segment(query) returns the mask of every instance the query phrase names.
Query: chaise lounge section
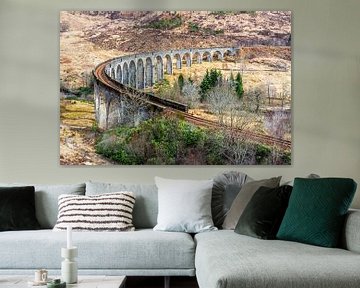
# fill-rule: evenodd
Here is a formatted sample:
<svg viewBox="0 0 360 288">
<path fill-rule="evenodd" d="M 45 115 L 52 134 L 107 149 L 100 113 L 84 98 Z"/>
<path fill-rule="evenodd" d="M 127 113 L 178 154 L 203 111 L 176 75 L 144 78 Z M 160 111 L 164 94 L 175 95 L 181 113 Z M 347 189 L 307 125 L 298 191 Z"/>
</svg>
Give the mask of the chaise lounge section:
<svg viewBox="0 0 360 288">
<path fill-rule="evenodd" d="M 350 288 L 359 287 L 360 277 L 359 271 L 360 267 L 360 238 L 359 234 L 360 224 L 360 211 L 351 211 L 348 215 L 344 235 L 346 244 L 349 250 L 338 248 L 325 248 L 296 242 L 276 240 L 264 240 L 237 234 L 229 230 L 225 230 L 208 233 L 203 233 L 195 235 L 196 248 L 195 263 L 197 280 L 200 288 L 261 288 L 266 287 L 287 288 L 291 287 L 298 288 L 308 287 L 317 288 L 323 287 L 330 288 Z"/>
</svg>

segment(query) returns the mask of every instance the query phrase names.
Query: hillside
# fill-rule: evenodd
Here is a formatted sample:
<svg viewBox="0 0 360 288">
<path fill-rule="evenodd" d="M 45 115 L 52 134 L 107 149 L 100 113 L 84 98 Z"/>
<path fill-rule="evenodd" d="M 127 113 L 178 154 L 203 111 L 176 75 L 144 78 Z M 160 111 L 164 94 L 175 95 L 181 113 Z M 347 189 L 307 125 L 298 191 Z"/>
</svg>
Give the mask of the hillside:
<svg viewBox="0 0 360 288">
<path fill-rule="evenodd" d="M 223 46 L 237 46 L 239 42 L 244 41 L 259 40 L 280 39 L 287 40 L 290 35 L 290 15 L 286 12 L 273 12 L 235 13 L 187 12 L 170 12 L 167 14 L 155 12 L 137 13 L 128 13 L 124 15 L 120 12 L 112 13 L 98 16 L 102 16 L 113 21 L 96 27 L 97 32 L 95 36 L 91 30 L 84 31 L 88 40 L 105 49 L 115 49 L 126 52 L 136 52 L 198 47 Z M 155 23 L 159 23 L 160 27 L 166 27 L 167 22 L 169 28 L 161 29 L 154 29 Z M 109 37 L 109 29 L 113 36 Z M 181 22 L 179 26 L 175 25 Z M 172 22 L 174 27 L 171 27 Z"/>
<path fill-rule="evenodd" d="M 61 68 L 60 72 L 61 80 L 71 86 L 80 86 L 83 71 L 91 71 L 95 65 L 107 59 L 126 54 L 139 52 L 196 47 L 227 46 L 237 46 L 245 41 L 279 41 L 287 43 L 291 37 L 291 14 L 284 11 L 228 12 L 182 11 L 178 12 L 170 11 L 168 13 L 150 12 L 99 11 L 62 11 L 60 18 L 60 58 Z M 152 27 L 161 27 L 158 30 Z"/>
</svg>

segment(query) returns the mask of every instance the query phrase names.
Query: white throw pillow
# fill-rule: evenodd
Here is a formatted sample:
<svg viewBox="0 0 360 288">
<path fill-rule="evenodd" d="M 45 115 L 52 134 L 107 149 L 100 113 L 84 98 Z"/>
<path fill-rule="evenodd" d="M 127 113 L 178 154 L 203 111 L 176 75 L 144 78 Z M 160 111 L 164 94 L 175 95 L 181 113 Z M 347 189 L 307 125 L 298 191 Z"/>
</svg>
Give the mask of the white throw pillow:
<svg viewBox="0 0 360 288">
<path fill-rule="evenodd" d="M 154 230 L 183 232 L 194 233 L 217 230 L 213 222 L 211 212 L 211 204 L 213 180 L 184 180 L 166 179 L 158 177 L 155 177 L 155 182 L 158 189 L 158 211 L 157 224 L 154 228 Z"/>
<path fill-rule="evenodd" d="M 72 226 L 73 231 L 133 231 L 134 227 L 132 221 L 132 214 L 135 201 L 135 195 L 131 192 L 123 192 L 107 193 L 99 195 L 86 196 L 70 195 L 64 194 L 59 196 L 58 204 L 59 206 L 58 220 L 53 230 L 57 231 L 66 230 L 68 225 Z"/>
</svg>

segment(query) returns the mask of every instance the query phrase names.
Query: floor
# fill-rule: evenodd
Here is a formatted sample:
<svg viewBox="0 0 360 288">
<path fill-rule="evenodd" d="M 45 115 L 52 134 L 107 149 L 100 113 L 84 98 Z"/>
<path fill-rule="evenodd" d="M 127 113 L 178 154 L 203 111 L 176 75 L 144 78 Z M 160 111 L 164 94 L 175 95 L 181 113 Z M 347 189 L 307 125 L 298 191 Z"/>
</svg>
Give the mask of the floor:
<svg viewBox="0 0 360 288">
<path fill-rule="evenodd" d="M 128 276 L 126 282 L 126 288 L 133 288 L 137 287 L 146 288 L 163 288 L 164 286 L 164 277 L 134 277 Z M 171 277 L 170 280 L 170 287 L 173 288 L 198 288 L 197 282 L 195 277 Z"/>
</svg>

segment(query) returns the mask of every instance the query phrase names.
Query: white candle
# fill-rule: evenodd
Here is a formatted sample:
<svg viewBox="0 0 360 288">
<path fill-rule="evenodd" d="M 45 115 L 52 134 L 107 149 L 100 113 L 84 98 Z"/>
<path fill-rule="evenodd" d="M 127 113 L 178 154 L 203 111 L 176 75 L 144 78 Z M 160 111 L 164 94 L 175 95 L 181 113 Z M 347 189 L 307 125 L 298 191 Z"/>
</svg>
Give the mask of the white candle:
<svg viewBox="0 0 360 288">
<path fill-rule="evenodd" d="M 68 225 L 70 226 L 67 226 L 67 247 L 68 249 L 72 248 L 72 226 Z"/>
</svg>

